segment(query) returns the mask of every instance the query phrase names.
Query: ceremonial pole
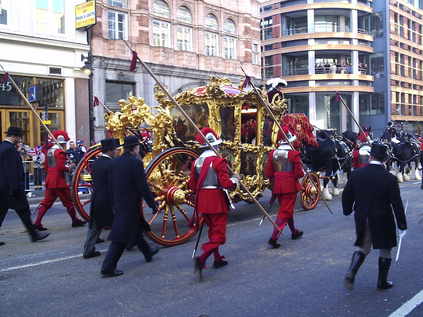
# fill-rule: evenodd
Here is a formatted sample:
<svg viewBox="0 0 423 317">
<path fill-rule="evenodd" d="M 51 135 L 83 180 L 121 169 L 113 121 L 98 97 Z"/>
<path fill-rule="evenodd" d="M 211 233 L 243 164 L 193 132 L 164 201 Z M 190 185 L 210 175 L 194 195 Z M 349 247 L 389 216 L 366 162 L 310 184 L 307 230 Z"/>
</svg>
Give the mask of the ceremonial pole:
<svg viewBox="0 0 423 317">
<path fill-rule="evenodd" d="M 17 91 L 18 93 L 25 102 L 29 107 L 35 116 L 46 130 L 49 135 L 62 150 L 64 150 L 62 146 L 58 143 L 57 139 L 54 136 L 51 131 L 43 121 L 40 116 L 29 101 L 22 91 L 16 83 L 12 76 L 8 73 L 2 64 L 0 64 L 1 69 L 4 71 L 5 75 L 12 83 L 12 84 Z"/>
<path fill-rule="evenodd" d="M 145 69 L 151 76 L 155 81 L 157 85 L 158 85 L 171 101 L 179 110 L 201 137 L 205 140 L 206 144 L 210 147 L 218 157 L 222 158 L 221 154 L 217 152 L 217 151 L 206 138 L 205 136 L 194 122 L 185 111 L 168 91 L 147 65 L 140 59 L 138 55 L 136 55 L 138 60 Z M 239 179 L 239 184 L 242 190 L 243 190 L 250 196 L 253 201 L 258 207 L 260 211 L 264 214 L 276 229 L 280 232 L 280 229 L 272 219 L 270 215 L 255 197 Z M 132 54 L 137 54 L 130 46 L 126 41 L 124 41 L 125 45 L 129 48 Z M 235 174 L 230 167 L 228 167 L 229 171 L 233 174 Z"/>
</svg>

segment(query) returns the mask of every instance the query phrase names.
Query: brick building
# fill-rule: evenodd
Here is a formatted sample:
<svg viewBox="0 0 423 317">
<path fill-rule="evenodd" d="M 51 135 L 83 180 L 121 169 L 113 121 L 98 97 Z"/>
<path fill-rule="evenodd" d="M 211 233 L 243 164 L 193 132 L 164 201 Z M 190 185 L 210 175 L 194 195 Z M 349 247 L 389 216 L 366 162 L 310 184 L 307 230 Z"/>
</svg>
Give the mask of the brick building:
<svg viewBox="0 0 423 317">
<path fill-rule="evenodd" d="M 155 104 L 153 92 L 154 83 L 152 78 L 138 65 L 137 73 L 129 72 L 131 53 L 122 40 L 127 40 L 143 61 L 147 62 L 153 71 L 168 88 L 173 95 L 185 89 L 204 84 L 210 76 L 214 75 L 227 77 L 238 82 L 242 76 L 240 61 L 253 77 L 260 78 L 261 71 L 260 62 L 260 24 L 259 3 L 255 0 L 239 0 L 233 1 L 205 0 L 97 0 L 97 23 L 92 33 L 93 77 L 93 95 L 101 98 L 108 106 L 115 107 L 118 100 L 133 95 L 143 97 L 150 106 Z M 98 140 L 104 136 L 103 108 L 97 106 L 94 110 L 95 139 Z"/>
</svg>

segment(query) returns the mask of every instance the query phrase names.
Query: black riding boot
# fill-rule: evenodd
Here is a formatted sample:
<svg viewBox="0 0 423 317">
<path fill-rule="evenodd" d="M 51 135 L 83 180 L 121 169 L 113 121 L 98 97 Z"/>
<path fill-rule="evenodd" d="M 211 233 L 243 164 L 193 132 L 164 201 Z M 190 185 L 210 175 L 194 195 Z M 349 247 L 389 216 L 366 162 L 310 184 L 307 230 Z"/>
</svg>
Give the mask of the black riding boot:
<svg viewBox="0 0 423 317">
<path fill-rule="evenodd" d="M 355 251 L 352 256 L 351 263 L 344 280 L 344 284 L 347 289 L 352 290 L 353 288 L 355 277 L 360 267 L 363 263 L 365 259 L 366 255 L 363 252 L 359 251 Z"/>
<path fill-rule="evenodd" d="M 392 287 L 393 287 L 393 283 L 389 281 L 387 281 L 387 278 L 391 263 L 392 260 L 389 258 L 385 258 L 379 257 L 379 268 L 378 279 L 377 288 L 381 290 L 388 289 Z"/>
</svg>

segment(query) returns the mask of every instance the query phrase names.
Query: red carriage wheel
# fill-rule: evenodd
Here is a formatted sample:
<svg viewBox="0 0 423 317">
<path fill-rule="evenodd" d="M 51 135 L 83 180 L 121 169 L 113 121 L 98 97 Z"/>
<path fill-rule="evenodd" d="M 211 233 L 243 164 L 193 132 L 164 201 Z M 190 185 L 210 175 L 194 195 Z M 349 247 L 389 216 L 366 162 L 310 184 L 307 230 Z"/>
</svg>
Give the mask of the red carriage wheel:
<svg viewBox="0 0 423 317">
<path fill-rule="evenodd" d="M 192 162 L 199 156 L 194 150 L 180 147 L 181 148 L 173 148 L 163 152 L 150 162 L 146 170 L 147 180 L 151 190 L 156 196 L 156 200 L 160 211 L 152 216 L 151 209 L 141 208 L 146 220 L 150 224 L 151 230 L 148 234 L 153 241 L 165 246 L 172 246 L 184 243 L 196 234 L 198 229 L 199 223 L 194 211 L 194 200 L 192 191 L 188 189 L 188 184 L 191 166 Z"/>
<path fill-rule="evenodd" d="M 305 210 L 309 210 L 314 209 L 317 205 L 320 198 L 320 181 L 319 176 L 315 173 L 307 173 L 304 177 L 302 182 L 303 190 L 301 193 L 302 205 Z"/>
<path fill-rule="evenodd" d="M 88 221 L 90 219 L 89 212 L 91 190 L 92 186 L 91 167 L 92 162 L 96 159 L 101 152 L 100 145 L 92 148 L 85 154 L 83 158 L 78 165 L 75 171 L 72 182 L 71 189 L 71 193 L 74 205 L 77 211 L 84 219 Z"/>
</svg>

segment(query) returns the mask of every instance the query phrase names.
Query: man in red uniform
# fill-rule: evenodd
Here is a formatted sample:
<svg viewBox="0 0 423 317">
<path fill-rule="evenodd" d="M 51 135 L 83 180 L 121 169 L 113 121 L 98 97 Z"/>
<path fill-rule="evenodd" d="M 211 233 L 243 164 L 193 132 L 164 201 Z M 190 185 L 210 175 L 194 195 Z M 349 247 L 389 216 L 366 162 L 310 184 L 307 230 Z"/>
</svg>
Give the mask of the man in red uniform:
<svg viewBox="0 0 423 317">
<path fill-rule="evenodd" d="M 38 207 L 36 220 L 34 224 L 39 231 L 47 230 L 47 228 L 43 227 L 41 223 L 43 217 L 57 199 L 59 197 L 72 220 L 72 227 L 79 227 L 87 223 L 77 218 L 75 208 L 72 201 L 69 187 L 65 178 L 65 172 L 69 172 L 69 168 L 66 165 L 66 154 L 60 145 L 64 146 L 69 139 L 68 135 L 65 131 L 57 130 L 52 133 L 58 142 L 58 143 L 49 148 L 47 152 L 46 166 L 47 174 L 45 185 L 45 197 Z"/>
<path fill-rule="evenodd" d="M 355 169 L 364 167 L 368 165 L 370 160 L 370 151 L 371 149 L 369 144 L 364 144 L 359 147 L 356 147 L 353 151 L 353 156 L 352 167 Z"/>
<path fill-rule="evenodd" d="M 297 192 L 301 190 L 299 179 L 304 176 L 304 172 L 300 156 L 300 152 L 292 149 L 289 142 L 295 147 L 296 136 L 290 133 L 288 126 L 282 127 L 288 139 L 280 132 L 278 136 L 279 141 L 279 145 L 277 149 L 270 152 L 268 158 L 265 169 L 265 176 L 271 180 L 272 186 L 272 194 L 278 198 L 279 204 L 279 211 L 277 216 L 276 223 L 280 229 L 280 232 L 275 228 L 271 237 L 268 242 L 272 248 L 279 248 L 281 244 L 277 243 L 278 237 L 287 223 L 292 233 L 292 239 L 299 239 L 303 234 L 303 232 L 295 228 L 294 221 L 294 210 Z"/>
<path fill-rule="evenodd" d="M 235 189 L 238 182 L 236 178 L 230 178 L 226 161 L 216 155 L 212 149 L 206 149 L 194 163 L 192 167 L 189 185 L 196 195 L 196 210 L 203 219 L 205 224 L 207 224 L 209 241 L 202 245 L 203 252 L 200 256 L 195 258 L 195 272 L 198 273 L 201 281 L 202 273 L 207 259 L 212 253 L 214 256 L 214 268 L 219 268 L 228 264 L 224 257 L 219 253 L 219 247 L 225 243 L 226 237 L 226 230 L 229 206 L 229 201 L 225 189 Z M 217 146 L 223 142 L 212 129 L 204 127 L 201 131 L 211 145 L 217 149 Z M 206 142 L 199 133 L 195 138 L 202 146 L 203 149 L 208 147 Z"/>
</svg>

